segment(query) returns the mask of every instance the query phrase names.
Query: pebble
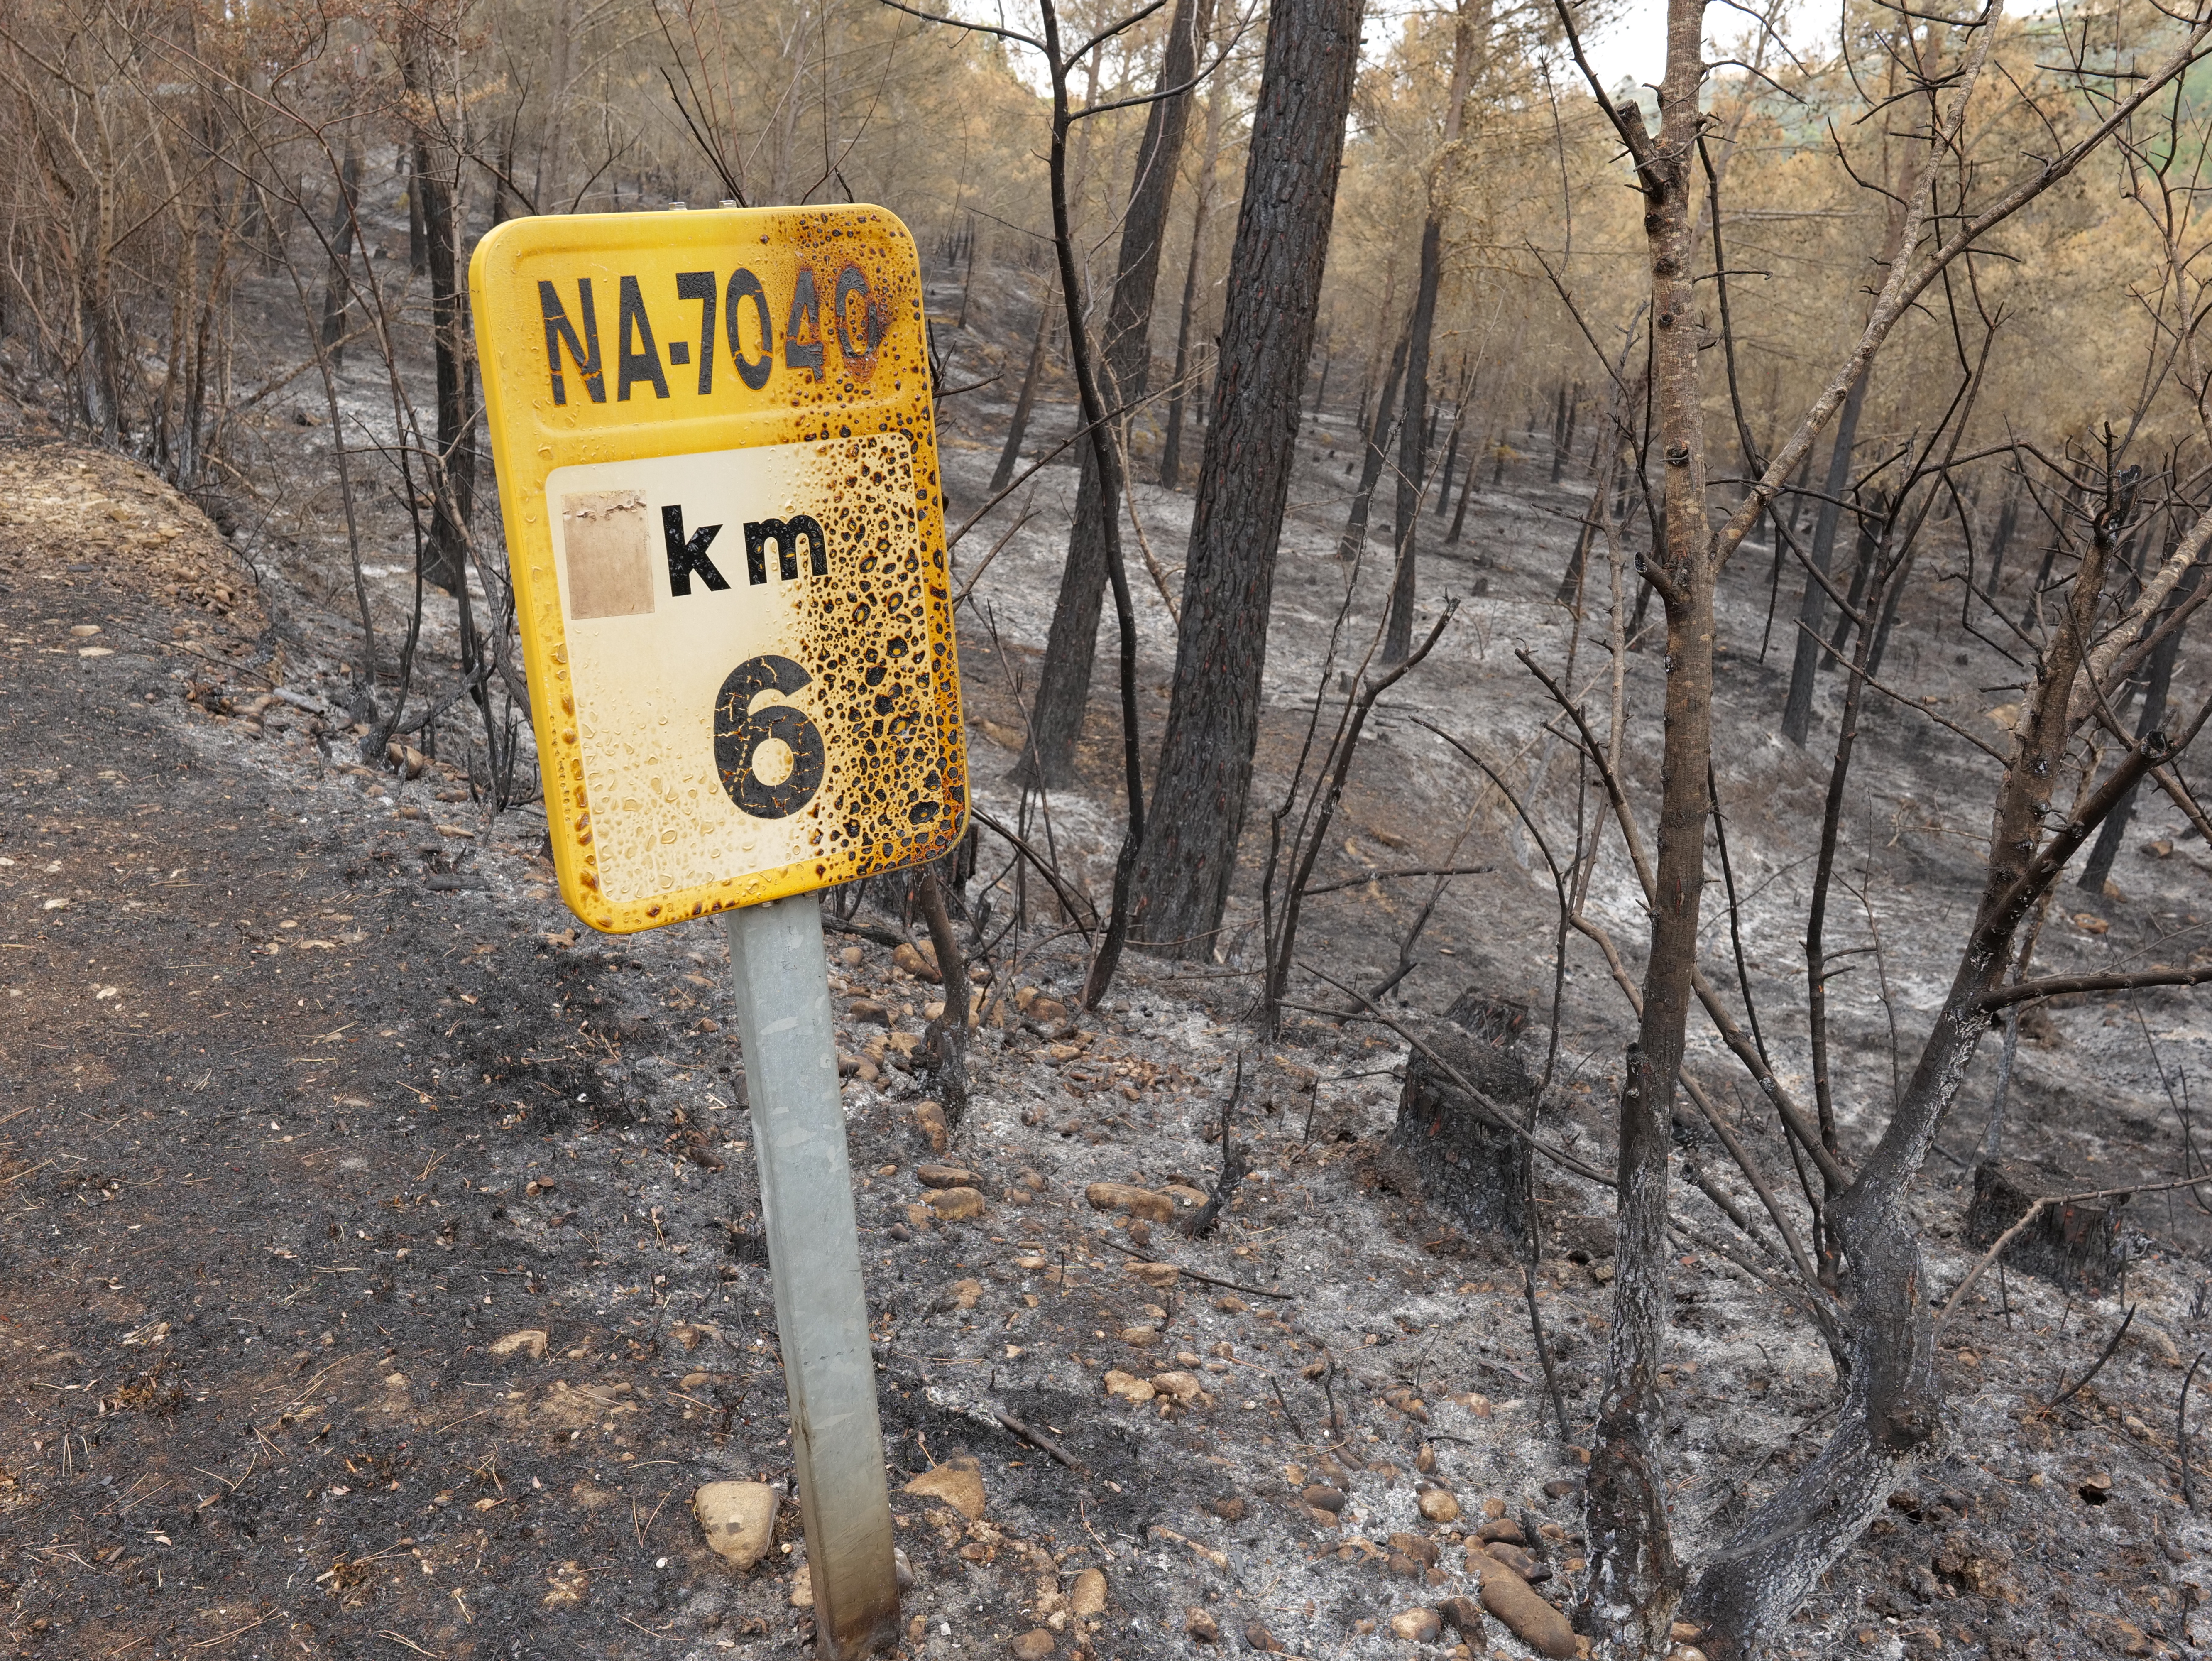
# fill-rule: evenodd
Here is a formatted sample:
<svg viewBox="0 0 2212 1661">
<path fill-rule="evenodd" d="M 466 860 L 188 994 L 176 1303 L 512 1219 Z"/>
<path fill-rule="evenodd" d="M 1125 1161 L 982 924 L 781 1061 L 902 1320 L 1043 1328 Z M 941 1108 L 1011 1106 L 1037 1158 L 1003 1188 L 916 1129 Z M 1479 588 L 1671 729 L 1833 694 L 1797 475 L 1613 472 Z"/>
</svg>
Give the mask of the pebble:
<svg viewBox="0 0 2212 1661">
<path fill-rule="evenodd" d="M 1440 1606 L 1440 1611 L 1446 1623 L 1470 1646 L 1484 1641 L 1485 1628 L 1480 1609 L 1474 1600 L 1463 1596 L 1455 1596 L 1445 1600 Z"/>
<path fill-rule="evenodd" d="M 1210 1613 L 1199 1606 L 1189 1606 L 1186 1611 L 1186 1633 L 1199 1642 L 1209 1643 L 1218 1640 L 1219 1634 L 1218 1623 Z"/>
<path fill-rule="evenodd" d="M 1248 1306 L 1243 1300 L 1234 1294 L 1224 1294 L 1214 1299 L 1212 1306 L 1218 1312 L 1237 1314 L 1248 1312 Z"/>
<path fill-rule="evenodd" d="M 941 1465 L 908 1482 L 904 1491 L 911 1494 L 939 1500 L 972 1522 L 981 1518 L 987 1507 L 986 1495 L 978 1471 L 959 1465 Z"/>
<path fill-rule="evenodd" d="M 1103 1572 L 1094 1567 L 1083 1570 L 1075 1577 L 1068 1594 L 1068 1609 L 1071 1614 L 1080 1619 L 1096 1618 L 1107 1608 L 1108 1585 Z"/>
<path fill-rule="evenodd" d="M 933 954 L 927 958 L 912 943 L 903 942 L 893 950 L 892 963 L 895 967 L 918 979 L 932 983 L 940 982 L 941 977 L 933 961 Z"/>
<path fill-rule="evenodd" d="M 926 1100 L 916 1104 L 914 1110 L 915 1123 L 927 1141 L 933 1152 L 942 1153 L 947 1147 L 949 1134 L 941 1107 L 934 1101 Z"/>
<path fill-rule="evenodd" d="M 945 1220 L 967 1220 L 981 1218 L 985 1213 L 985 1201 L 981 1193 L 972 1186 L 931 1189 L 927 1197 L 927 1204 L 937 1216 Z"/>
<path fill-rule="evenodd" d="M 1272 1652 L 1279 1650 L 1280 1646 L 1271 1632 L 1263 1623 L 1255 1621 L 1248 1625 L 1244 1632 L 1244 1640 L 1249 1649 L 1261 1652 Z"/>
<path fill-rule="evenodd" d="M 1483 1543 L 1501 1542 L 1519 1546 L 1527 1544 L 1520 1524 L 1510 1518 L 1497 1518 L 1484 1523 L 1477 1531 L 1477 1539 Z"/>
<path fill-rule="evenodd" d="M 1149 1221 L 1167 1222 L 1174 1218 L 1175 1202 L 1167 1196 L 1124 1183 L 1108 1182 L 1091 1183 L 1085 1189 L 1085 1198 L 1093 1209 L 1103 1211 L 1121 1211 Z"/>
<path fill-rule="evenodd" d="M 1125 1372 L 1116 1369 L 1109 1371 L 1104 1377 L 1104 1387 L 1108 1396 L 1137 1403 L 1151 1402 L 1158 1392 L 1149 1379 L 1137 1378 Z"/>
<path fill-rule="evenodd" d="M 1578 1642 L 1565 1615 L 1544 1600 L 1528 1584 L 1504 1563 L 1483 1559 L 1480 1553 L 1470 1553 L 1468 1567 L 1480 1576 L 1480 1596 L 1483 1607 L 1505 1624 L 1521 1640 L 1547 1657 L 1563 1661 L 1578 1655 Z"/>
<path fill-rule="evenodd" d="M 939 1189 L 978 1186 L 979 1179 L 975 1172 L 959 1167 L 926 1162 L 916 1165 L 912 1172 L 915 1179 L 926 1188 Z"/>
<path fill-rule="evenodd" d="M 1055 999 L 1040 995 L 1031 1001 L 1024 1012 L 1028 1019 L 1042 1028 L 1058 1029 L 1066 1027 L 1070 1020 L 1070 1012 L 1065 1004 Z"/>
<path fill-rule="evenodd" d="M 768 1484 L 750 1482 L 719 1482 L 702 1485 L 695 1491 L 693 1510 L 708 1546 L 739 1571 L 750 1570 L 766 1552 L 771 1542 L 778 1501 L 776 1491 Z"/>
<path fill-rule="evenodd" d="M 1389 1623 L 1392 1634 L 1401 1640 L 1428 1642 L 1436 1639 L 1442 1629 L 1442 1620 L 1437 1610 L 1431 1607 L 1423 1607 L 1401 1612 L 1392 1616 Z"/>
<path fill-rule="evenodd" d="M 1036 1628 L 1021 1634 L 1013 1640 L 1012 1652 L 1021 1661 L 1043 1661 L 1054 1653 L 1055 1644 L 1053 1634 L 1046 1628 Z"/>
<path fill-rule="evenodd" d="M 1180 1277 L 1181 1271 L 1176 1266 L 1170 1263 L 1126 1260 L 1123 1269 L 1127 1275 L 1154 1289 L 1163 1289 L 1173 1285 Z"/>
<path fill-rule="evenodd" d="M 1541 1491 L 1547 1498 L 1559 1499 L 1569 1497 L 1579 1492 L 1582 1485 L 1580 1479 L 1574 1477 L 1559 1477 L 1546 1482 Z"/>
<path fill-rule="evenodd" d="M 1156 1390 L 1170 1396 L 1185 1405 L 1210 1405 L 1212 1398 L 1206 1394 L 1199 1378 L 1188 1372 L 1171 1371 L 1153 1375 L 1152 1382 Z"/>
<path fill-rule="evenodd" d="M 1431 1488 L 1421 1493 L 1418 1500 L 1418 1508 L 1423 1518 L 1438 1524 L 1447 1524 L 1458 1520 L 1461 1514 L 1461 1507 L 1455 1496 L 1449 1490 L 1440 1488 Z"/>
<path fill-rule="evenodd" d="M 1119 1335 L 1122 1342 L 1132 1348 L 1145 1348 L 1155 1346 L 1159 1341 L 1159 1335 L 1156 1328 L 1139 1325 L 1120 1329 Z"/>
<path fill-rule="evenodd" d="M 1394 1554 L 1401 1554 L 1417 1561 L 1422 1570 L 1436 1567 L 1439 1560 L 1439 1552 L 1436 1541 L 1425 1535 L 1401 1532 L 1390 1534 L 1387 1542 Z"/>
<path fill-rule="evenodd" d="M 1492 1496 L 1483 1500 L 1482 1512 L 1486 1518 L 1495 1520 L 1505 1517 L 1508 1508 L 1504 1499 Z"/>
<path fill-rule="evenodd" d="M 848 1007 L 848 1016 L 855 1022 L 869 1023 L 889 1028 L 892 1023 L 891 1013 L 883 1003 L 869 999 L 859 998 L 852 1001 Z"/>
<path fill-rule="evenodd" d="M 790 1603 L 794 1608 L 811 1609 L 815 1605 L 811 1580 L 811 1565 L 802 1562 L 798 1567 L 793 1576 L 790 1595 Z"/>
<path fill-rule="evenodd" d="M 544 1360 L 548 1342 L 548 1334 L 544 1329 L 524 1329 L 509 1333 L 494 1342 L 489 1348 L 489 1354 L 495 1357 L 507 1358 L 523 1354 L 534 1360 Z"/>
<path fill-rule="evenodd" d="M 1342 1489 L 1326 1484 L 1316 1483 L 1307 1487 L 1303 1490 L 1301 1497 L 1304 1503 L 1310 1507 L 1334 1514 L 1342 1512 L 1348 1498 Z"/>
<path fill-rule="evenodd" d="M 1210 1509 L 1216 1517 L 1225 1521 L 1235 1522 L 1243 1520 L 1247 1513 L 1247 1503 L 1242 1497 L 1231 1494 L 1218 1497 L 1212 1502 Z"/>
</svg>

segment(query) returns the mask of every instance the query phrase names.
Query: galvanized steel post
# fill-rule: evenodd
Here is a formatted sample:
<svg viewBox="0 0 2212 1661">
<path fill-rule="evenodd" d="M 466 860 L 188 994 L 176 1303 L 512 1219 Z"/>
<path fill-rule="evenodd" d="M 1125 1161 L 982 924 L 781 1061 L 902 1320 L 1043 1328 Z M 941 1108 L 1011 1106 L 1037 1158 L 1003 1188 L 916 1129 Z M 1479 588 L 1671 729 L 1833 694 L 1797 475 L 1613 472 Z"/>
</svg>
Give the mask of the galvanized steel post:
<svg viewBox="0 0 2212 1661">
<path fill-rule="evenodd" d="M 890 1647 L 898 1638 L 898 1596 L 890 1514 L 818 903 L 810 893 L 732 910 L 723 915 L 731 957 L 791 1426 L 819 1649 L 834 1661 Z"/>
</svg>

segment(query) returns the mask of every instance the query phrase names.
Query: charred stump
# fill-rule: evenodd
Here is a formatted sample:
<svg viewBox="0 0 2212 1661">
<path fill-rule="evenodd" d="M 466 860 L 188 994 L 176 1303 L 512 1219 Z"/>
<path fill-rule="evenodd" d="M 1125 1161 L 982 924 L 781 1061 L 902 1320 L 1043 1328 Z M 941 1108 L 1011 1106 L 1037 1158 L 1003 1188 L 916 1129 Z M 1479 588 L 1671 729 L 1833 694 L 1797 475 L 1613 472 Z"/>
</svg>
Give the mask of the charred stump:
<svg viewBox="0 0 2212 1661">
<path fill-rule="evenodd" d="M 1420 1178 L 1425 1202 L 1445 1213 L 1463 1232 L 1496 1233 L 1516 1247 L 1528 1238 L 1533 1202 L 1522 1141 L 1510 1127 L 1526 1119 L 1538 1092 L 1515 1045 L 1527 1019 L 1526 1008 L 1469 990 L 1462 995 L 1424 1039 L 1450 1072 L 1417 1049 L 1408 1061 L 1391 1145 L 1409 1159 Z"/>
<path fill-rule="evenodd" d="M 2044 1278 L 2066 1288 L 2099 1296 L 2120 1278 L 2125 1266 L 2118 1250 L 2118 1216 L 2124 1196 L 2096 1204 L 2057 1202 L 2051 1196 L 2067 1190 L 2033 1166 L 2021 1161 L 1985 1161 L 1976 1167 L 1974 1196 L 1963 1224 L 1964 1240 L 1971 1247 L 1985 1250 L 2040 1201 L 2051 1201 L 2002 1253 L 2000 1260 L 2009 1269 Z"/>
</svg>

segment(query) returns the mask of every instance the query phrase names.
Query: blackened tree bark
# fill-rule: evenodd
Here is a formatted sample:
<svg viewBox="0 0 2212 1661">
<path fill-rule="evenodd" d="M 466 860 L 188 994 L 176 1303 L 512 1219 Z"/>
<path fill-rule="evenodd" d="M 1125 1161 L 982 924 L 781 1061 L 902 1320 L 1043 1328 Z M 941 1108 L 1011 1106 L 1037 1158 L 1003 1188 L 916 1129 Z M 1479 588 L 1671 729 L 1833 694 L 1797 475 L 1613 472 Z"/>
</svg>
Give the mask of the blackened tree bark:
<svg viewBox="0 0 2212 1661">
<path fill-rule="evenodd" d="M 1173 955 L 1210 955 L 1222 915 L 1249 791 L 1276 555 L 1287 497 L 1358 52 L 1363 0 L 1279 0 L 1272 11 L 1228 283 L 1219 356 L 1188 550 L 1170 703 L 1146 841 L 1137 865 L 1134 939 Z"/>
<path fill-rule="evenodd" d="M 1189 400 L 1186 382 L 1192 371 L 1192 339 L 1205 240 L 1212 216 L 1220 147 L 1227 112 L 1228 76 L 1217 73 L 1208 88 L 1200 173 L 1194 187 L 1194 202 L 1190 249 L 1182 299 L 1159 482 L 1169 489 L 1180 489 L 1182 436 Z"/>
<path fill-rule="evenodd" d="M 1138 157 L 1100 354 L 1100 377 L 1109 411 L 1125 411 L 1145 397 L 1150 370 L 1149 327 L 1166 227 L 1185 134 L 1199 40 L 1208 31 L 1212 0 L 1177 0 Z M 1069 546 L 1041 672 L 1023 772 L 1052 784 L 1064 783 L 1072 774 L 1075 747 L 1085 713 L 1106 582 L 1105 520 L 1122 511 L 1121 502 L 1103 490 L 1096 445 L 1085 445 Z"/>
<path fill-rule="evenodd" d="M 1812 713 L 1826 595 L 1819 581 L 1808 573 L 1800 604 L 1792 669 L 1782 721 L 1783 734 L 1788 741 L 1801 747 L 1806 743 Z M 1823 496 L 1818 509 L 1809 556 L 1812 565 L 1823 575 L 1829 573 L 1844 494 L 1850 482 L 1851 450 L 1870 374 L 1862 374 L 1853 384 L 1838 420 Z"/>
<path fill-rule="evenodd" d="M 476 470 L 474 365 L 465 296 L 459 281 L 455 215 L 448 181 L 434 163 L 429 131 L 419 114 L 412 127 L 413 194 L 418 203 L 425 233 L 425 255 L 430 277 L 436 399 L 436 459 L 432 472 L 434 521 L 425 551 L 424 581 L 458 594 L 465 587 L 469 523 L 471 519 Z M 419 29 L 405 38 L 402 53 L 403 81 L 412 102 L 425 105 L 431 95 L 429 43 Z"/>
</svg>

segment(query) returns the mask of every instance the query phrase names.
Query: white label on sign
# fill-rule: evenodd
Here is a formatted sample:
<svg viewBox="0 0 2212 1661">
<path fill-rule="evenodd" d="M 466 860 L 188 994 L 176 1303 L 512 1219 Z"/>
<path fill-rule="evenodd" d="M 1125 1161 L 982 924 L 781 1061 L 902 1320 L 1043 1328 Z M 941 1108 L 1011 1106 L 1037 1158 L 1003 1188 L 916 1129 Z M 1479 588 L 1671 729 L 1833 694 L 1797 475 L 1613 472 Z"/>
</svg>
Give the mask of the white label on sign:
<svg viewBox="0 0 2212 1661">
<path fill-rule="evenodd" d="M 930 698 L 928 637 L 910 439 L 898 434 L 560 467 L 548 476 L 546 491 L 599 888 L 613 903 L 775 870 L 820 854 L 865 819 L 880 818 L 885 782 L 910 770 Z"/>
</svg>

